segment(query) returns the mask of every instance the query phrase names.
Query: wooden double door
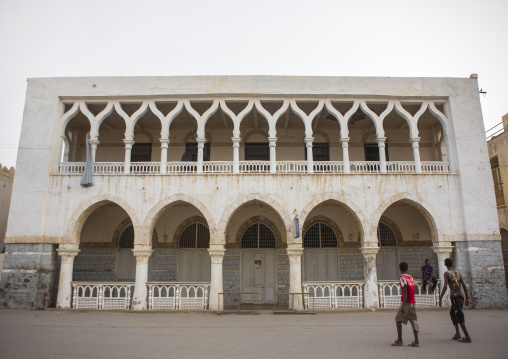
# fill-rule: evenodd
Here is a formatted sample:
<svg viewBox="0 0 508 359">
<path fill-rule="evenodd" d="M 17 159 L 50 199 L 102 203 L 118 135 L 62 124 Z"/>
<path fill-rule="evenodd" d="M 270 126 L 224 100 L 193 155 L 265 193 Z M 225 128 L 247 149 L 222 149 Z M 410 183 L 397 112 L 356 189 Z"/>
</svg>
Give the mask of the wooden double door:
<svg viewBox="0 0 508 359">
<path fill-rule="evenodd" d="M 257 293 L 253 295 L 242 295 L 241 299 L 242 303 L 262 304 L 276 304 L 276 249 L 242 249 L 241 260 L 241 292 L 246 292 Z"/>
</svg>

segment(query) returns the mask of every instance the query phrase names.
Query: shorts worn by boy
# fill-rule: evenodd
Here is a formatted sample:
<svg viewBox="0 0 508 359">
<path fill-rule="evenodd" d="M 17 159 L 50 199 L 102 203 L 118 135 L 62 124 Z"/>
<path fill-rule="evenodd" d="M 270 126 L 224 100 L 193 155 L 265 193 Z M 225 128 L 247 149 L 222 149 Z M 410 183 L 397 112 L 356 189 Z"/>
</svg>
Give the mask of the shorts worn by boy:
<svg viewBox="0 0 508 359">
<path fill-rule="evenodd" d="M 404 324 L 407 325 L 408 320 L 412 327 L 413 331 L 419 332 L 419 328 L 417 320 L 417 316 L 415 306 L 415 287 L 414 280 L 412 276 L 407 274 L 403 274 L 400 279 L 401 292 L 402 294 L 405 286 L 407 290 L 406 302 L 403 302 L 403 294 L 401 300 L 401 305 L 398 310 L 394 321 L 399 321 Z"/>
</svg>

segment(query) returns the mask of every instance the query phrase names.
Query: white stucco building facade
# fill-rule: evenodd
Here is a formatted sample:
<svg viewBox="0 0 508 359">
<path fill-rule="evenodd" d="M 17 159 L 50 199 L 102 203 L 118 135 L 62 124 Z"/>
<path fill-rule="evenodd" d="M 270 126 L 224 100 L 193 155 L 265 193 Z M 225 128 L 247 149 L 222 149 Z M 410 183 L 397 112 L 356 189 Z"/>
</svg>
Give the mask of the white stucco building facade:
<svg viewBox="0 0 508 359">
<path fill-rule="evenodd" d="M 390 306 L 392 284 L 398 279 L 398 262 L 406 261 L 417 280 L 425 258 L 430 258 L 437 275 L 442 279 L 444 258 L 451 256 L 466 277 L 475 307 L 505 307 L 507 298 L 494 191 L 484 132 L 476 78 L 406 78 L 214 76 L 206 77 L 59 78 L 29 79 L 18 160 L 6 239 L 6 254 L 0 296 L 3 307 L 32 307 L 158 309 L 221 309 L 237 302 L 303 308 L 311 304 L 325 308 Z M 87 140 L 93 160 L 93 187 L 81 187 L 80 182 L 87 157 Z M 421 292 L 423 300 L 435 300 L 435 293 Z"/>
</svg>

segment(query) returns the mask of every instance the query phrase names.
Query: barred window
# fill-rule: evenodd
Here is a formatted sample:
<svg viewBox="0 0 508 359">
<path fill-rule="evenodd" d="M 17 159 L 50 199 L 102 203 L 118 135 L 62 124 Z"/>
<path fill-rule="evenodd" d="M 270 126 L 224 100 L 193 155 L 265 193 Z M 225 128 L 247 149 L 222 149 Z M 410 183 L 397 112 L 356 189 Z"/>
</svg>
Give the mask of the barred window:
<svg viewBox="0 0 508 359">
<path fill-rule="evenodd" d="M 380 247 L 391 246 L 396 246 L 397 244 L 397 238 L 393 228 L 386 223 L 380 221 L 378 227 L 378 244 Z"/>
<path fill-rule="evenodd" d="M 246 228 L 242 235 L 241 242 L 241 248 L 276 248 L 276 239 L 274 234 L 272 230 L 266 224 L 259 222 L 253 224 Z"/>
<path fill-rule="evenodd" d="M 315 248 L 338 247 L 338 241 L 337 236 L 334 230 L 327 224 L 323 222 L 316 222 L 309 227 L 305 232 L 303 240 L 303 244 L 304 248 Z"/>
<path fill-rule="evenodd" d="M 179 239 L 179 248 L 209 248 L 210 234 L 208 227 L 202 223 L 198 222 L 193 222 L 184 228 L 181 233 Z"/>
<path fill-rule="evenodd" d="M 129 249 L 133 249 L 134 247 L 134 232 L 132 223 L 126 226 L 122 231 L 119 237 L 118 244 L 119 248 Z"/>
</svg>

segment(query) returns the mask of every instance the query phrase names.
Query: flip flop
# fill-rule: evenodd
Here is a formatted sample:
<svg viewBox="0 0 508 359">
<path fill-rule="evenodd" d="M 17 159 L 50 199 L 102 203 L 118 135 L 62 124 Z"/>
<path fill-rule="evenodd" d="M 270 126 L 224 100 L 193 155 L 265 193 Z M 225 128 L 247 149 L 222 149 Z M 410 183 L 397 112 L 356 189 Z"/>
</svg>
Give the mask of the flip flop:
<svg viewBox="0 0 508 359">
<path fill-rule="evenodd" d="M 418 343 L 413 342 L 409 344 L 408 345 L 408 346 L 413 347 L 420 347 L 420 344 Z"/>
<path fill-rule="evenodd" d="M 463 338 L 457 341 L 460 341 L 458 342 L 467 343 L 472 343 L 472 342 L 471 338 Z"/>
<path fill-rule="evenodd" d="M 391 342 L 391 346 L 403 346 L 403 342 L 401 340 L 400 342 L 396 340 L 396 342 L 395 340 L 392 344 Z"/>
<path fill-rule="evenodd" d="M 452 340 L 460 340 L 461 338 L 461 336 L 459 335 L 454 335 L 452 338 Z"/>
</svg>

